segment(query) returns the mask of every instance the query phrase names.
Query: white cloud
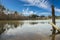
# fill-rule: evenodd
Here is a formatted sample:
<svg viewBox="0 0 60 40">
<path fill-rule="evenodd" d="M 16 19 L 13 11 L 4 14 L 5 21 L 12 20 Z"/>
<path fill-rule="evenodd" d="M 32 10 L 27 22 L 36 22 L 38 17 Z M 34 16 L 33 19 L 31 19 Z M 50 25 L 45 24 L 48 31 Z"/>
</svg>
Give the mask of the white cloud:
<svg viewBox="0 0 60 40">
<path fill-rule="evenodd" d="M 51 13 L 49 12 L 45 12 L 37 13 L 39 12 L 30 11 L 28 7 L 27 9 L 23 9 L 23 12 L 21 12 L 25 15 L 27 15 L 36 14 L 40 16 L 41 15 L 46 15 L 44 16 L 51 15 Z"/>
<path fill-rule="evenodd" d="M 23 9 L 23 10 L 22 14 L 27 15 L 36 14 L 36 12 L 28 10 L 30 9 L 28 7 L 27 9 Z"/>
<path fill-rule="evenodd" d="M 10 11 L 4 10 L 3 12 L 6 14 L 14 14 L 14 11 Z"/>
<path fill-rule="evenodd" d="M 25 6 L 29 6 L 27 5 L 31 6 L 29 5 L 34 6 L 38 6 L 36 7 L 47 9 L 49 5 L 48 6 L 48 1 L 42 0 L 19 0 L 21 1 L 28 2 L 30 4 L 25 4 Z"/>
<path fill-rule="evenodd" d="M 60 9 L 59 8 L 55 8 L 56 13 L 57 12 L 60 12 Z"/>
<path fill-rule="evenodd" d="M 36 6 L 40 8 L 46 9 L 51 12 L 51 7 L 49 6 L 51 6 L 48 1 L 49 0 L 19 0 L 22 1 L 29 3 L 30 4 L 24 4 L 24 6 Z M 25 14 L 32 14 L 36 12 L 31 11 L 27 11 L 29 10 L 25 11 L 24 10 Z M 51 15 L 51 13 L 45 12 L 43 12 L 38 14 L 42 15 Z M 55 12 L 59 12 L 60 14 L 60 9 L 59 8 L 55 8 Z"/>
<path fill-rule="evenodd" d="M 44 16 L 51 15 L 51 13 L 49 12 L 41 12 L 40 15 L 46 15 Z"/>
<path fill-rule="evenodd" d="M 25 9 L 24 8 L 22 14 L 27 15 L 36 14 L 40 16 L 40 15 L 44 15 L 47 16 L 52 14 L 49 12 L 39 12 L 41 13 L 37 12 L 36 12 L 29 10 L 29 8 Z"/>
</svg>

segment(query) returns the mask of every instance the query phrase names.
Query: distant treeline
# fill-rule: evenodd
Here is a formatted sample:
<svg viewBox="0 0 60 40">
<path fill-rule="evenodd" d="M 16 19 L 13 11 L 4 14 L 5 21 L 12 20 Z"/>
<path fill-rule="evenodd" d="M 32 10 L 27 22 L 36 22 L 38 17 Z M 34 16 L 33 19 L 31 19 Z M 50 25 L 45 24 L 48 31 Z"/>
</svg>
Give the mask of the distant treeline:
<svg viewBox="0 0 60 40">
<path fill-rule="evenodd" d="M 20 14 L 16 11 L 12 13 L 7 14 L 5 11 L 6 11 L 6 8 L 4 6 L 0 5 L 0 20 L 40 20 L 44 19 L 42 20 L 47 19 L 51 19 L 53 17 L 49 15 L 50 16 L 45 16 L 43 15 L 39 16 L 35 14 L 32 14 L 28 16 L 24 16 L 23 14 Z M 56 19 L 60 19 L 60 16 L 56 16 L 55 15 Z M 7 12 L 9 11 L 8 9 Z"/>
</svg>

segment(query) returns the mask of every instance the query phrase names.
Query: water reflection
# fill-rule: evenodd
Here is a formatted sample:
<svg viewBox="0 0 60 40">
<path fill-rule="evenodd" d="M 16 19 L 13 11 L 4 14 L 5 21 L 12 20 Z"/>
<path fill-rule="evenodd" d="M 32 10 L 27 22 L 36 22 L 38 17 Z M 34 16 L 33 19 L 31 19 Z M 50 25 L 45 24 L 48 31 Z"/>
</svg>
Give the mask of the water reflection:
<svg viewBox="0 0 60 40">
<path fill-rule="evenodd" d="M 38 24 L 38 22 L 30 22 L 30 24 L 35 25 L 33 24 Z"/>
<path fill-rule="evenodd" d="M 54 34 L 52 30 L 52 33 L 51 38 L 52 36 L 51 40 L 60 40 L 60 39 L 56 39 L 58 38 L 60 37 L 55 37 L 60 34 L 60 32 L 55 32 Z"/>
<path fill-rule="evenodd" d="M 1 34 L 5 31 L 4 26 L 5 25 L 7 24 L 4 22 L 0 22 L 0 34 Z"/>
<path fill-rule="evenodd" d="M 52 29 L 51 25 L 49 24 L 49 22 L 44 22 L 42 21 L 42 22 L 39 21 L 39 22 L 34 22 L 33 20 L 32 22 L 28 21 L 27 23 L 26 21 L 5 21 L 5 22 L 0 22 L 0 35 L 2 35 L 1 38 L 0 38 L 1 40 L 3 39 L 4 40 L 6 39 L 6 40 L 55 40 L 56 39 L 56 35 L 58 35 L 59 33 L 52 33 L 51 37 L 50 37 L 51 32 L 50 29 Z M 59 37 L 58 38 L 59 38 Z M 49 38 L 50 38 L 50 39 Z M 52 39 L 51 39 L 52 38 Z M 58 39 L 59 40 L 59 39 Z"/>
<path fill-rule="evenodd" d="M 23 23 L 24 22 L 14 21 L 3 21 L 5 22 L 0 22 L 0 36 L 6 29 L 15 28 L 19 26 L 22 27 Z"/>
<path fill-rule="evenodd" d="M 28 22 L 33 25 L 36 24 L 40 23 L 41 24 L 50 24 L 50 22 Z"/>
<path fill-rule="evenodd" d="M 13 27 L 14 25 L 15 28 L 19 26 L 22 26 L 23 24 L 23 22 L 16 21 L 15 21 L 8 22 L 8 25 L 11 25 Z"/>
</svg>

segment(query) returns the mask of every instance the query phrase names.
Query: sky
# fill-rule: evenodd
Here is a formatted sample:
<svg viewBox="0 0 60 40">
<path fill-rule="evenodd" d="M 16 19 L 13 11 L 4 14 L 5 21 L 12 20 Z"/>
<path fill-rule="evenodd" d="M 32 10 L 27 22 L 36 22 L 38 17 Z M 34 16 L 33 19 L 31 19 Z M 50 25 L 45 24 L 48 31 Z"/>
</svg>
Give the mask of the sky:
<svg viewBox="0 0 60 40">
<path fill-rule="evenodd" d="M 5 8 L 10 10 L 13 11 L 18 11 L 18 12 L 23 14 L 26 15 L 34 14 L 41 15 L 45 15 L 46 16 L 51 15 L 51 5 L 53 4 L 55 7 L 55 15 L 60 16 L 60 0 L 0 0 L 0 2 L 3 6 L 4 5 Z"/>
</svg>

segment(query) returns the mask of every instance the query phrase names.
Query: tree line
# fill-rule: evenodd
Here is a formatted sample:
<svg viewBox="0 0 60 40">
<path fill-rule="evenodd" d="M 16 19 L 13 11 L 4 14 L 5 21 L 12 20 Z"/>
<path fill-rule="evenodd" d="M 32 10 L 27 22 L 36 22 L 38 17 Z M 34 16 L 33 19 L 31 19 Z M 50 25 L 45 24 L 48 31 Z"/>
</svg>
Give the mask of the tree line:
<svg viewBox="0 0 60 40">
<path fill-rule="evenodd" d="M 38 20 L 47 19 L 51 19 L 53 17 L 51 15 L 47 16 L 41 15 L 42 16 L 35 15 L 37 14 L 32 14 L 28 16 L 24 16 L 23 14 L 20 14 L 16 11 L 15 11 L 12 13 L 6 14 L 4 11 L 8 10 L 2 5 L 0 5 L 0 20 Z M 55 16 L 58 20 L 60 17 L 60 16 Z"/>
</svg>

